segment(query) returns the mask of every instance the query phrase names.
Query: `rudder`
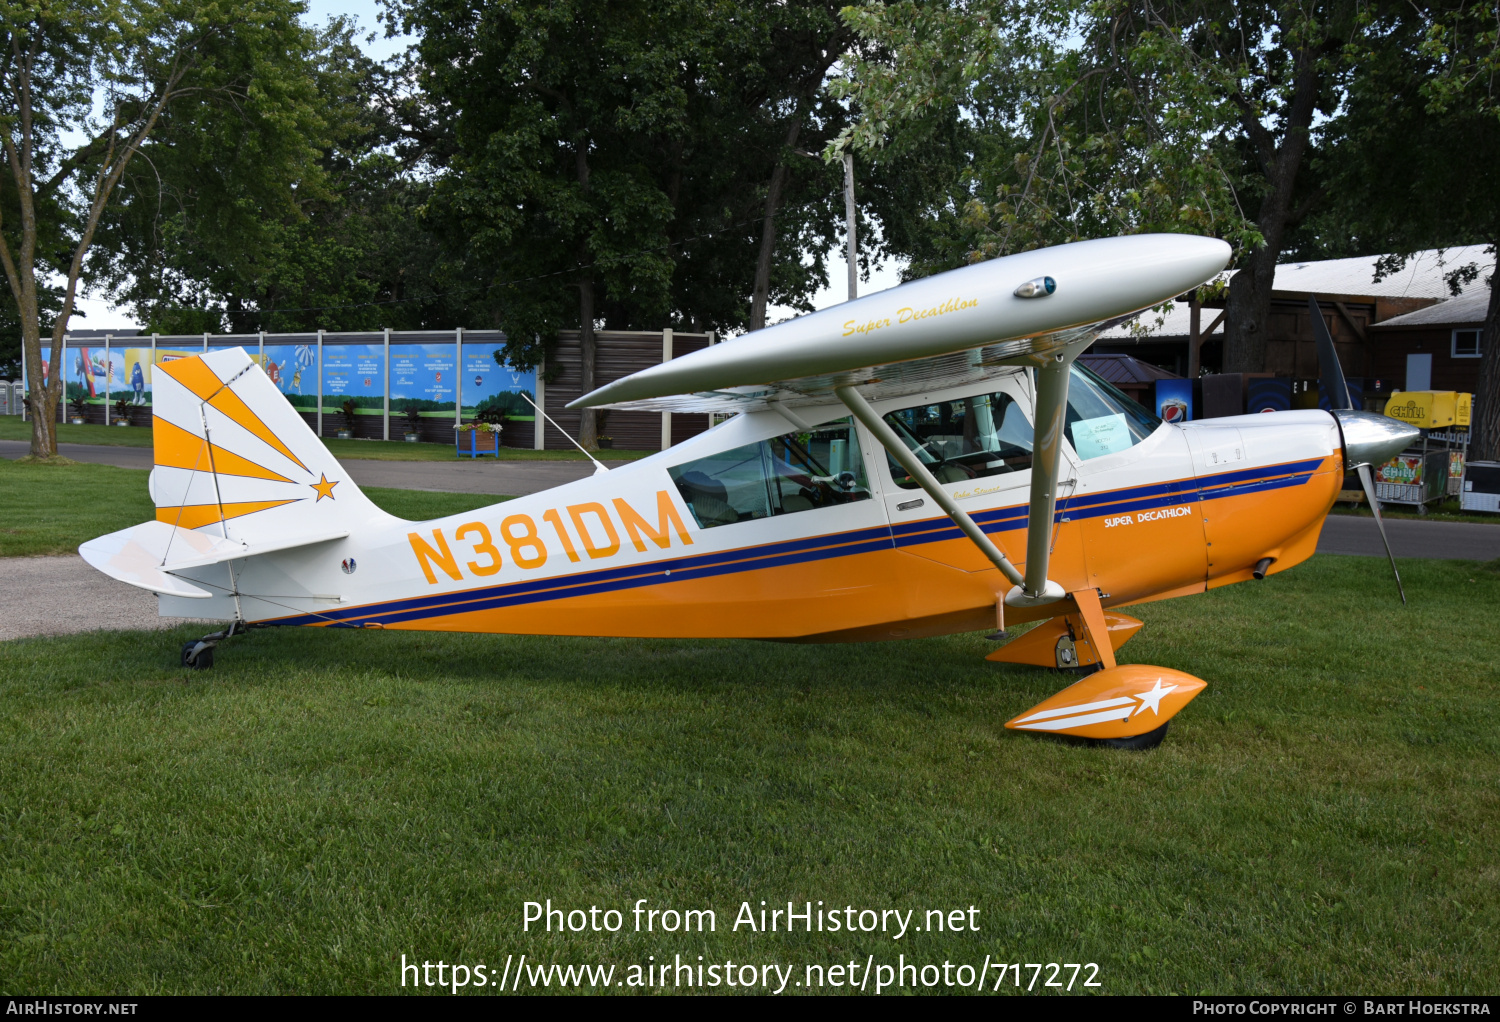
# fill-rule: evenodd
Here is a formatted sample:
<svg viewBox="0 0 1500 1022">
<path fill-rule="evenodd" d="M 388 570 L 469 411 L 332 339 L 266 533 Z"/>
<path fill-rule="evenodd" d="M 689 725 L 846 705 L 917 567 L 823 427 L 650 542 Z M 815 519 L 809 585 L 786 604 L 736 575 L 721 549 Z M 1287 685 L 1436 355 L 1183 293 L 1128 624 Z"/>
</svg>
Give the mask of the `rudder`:
<svg viewBox="0 0 1500 1022">
<path fill-rule="evenodd" d="M 388 517 L 373 505 L 244 348 L 232 348 L 156 364 L 153 374 L 153 422 L 154 466 L 150 485 L 157 521 L 187 529 L 199 530 L 253 544 L 281 537 L 353 527 L 366 520 Z"/>
</svg>

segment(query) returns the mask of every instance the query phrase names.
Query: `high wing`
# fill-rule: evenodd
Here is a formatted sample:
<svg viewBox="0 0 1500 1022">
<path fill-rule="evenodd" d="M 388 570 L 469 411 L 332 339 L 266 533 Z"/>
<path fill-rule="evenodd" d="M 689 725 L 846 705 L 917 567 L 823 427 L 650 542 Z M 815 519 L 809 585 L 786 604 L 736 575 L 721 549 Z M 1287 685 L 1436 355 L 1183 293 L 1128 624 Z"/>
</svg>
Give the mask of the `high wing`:
<svg viewBox="0 0 1500 1022">
<path fill-rule="evenodd" d="M 664 411 L 729 412 L 825 403 L 839 386 L 856 386 L 870 400 L 880 400 L 1001 375 L 1017 365 L 1039 366 L 1087 342 L 1112 323 L 1168 300 L 1216 275 L 1229 260 L 1230 247 L 1217 239 L 1183 235 L 1142 235 L 1080 242 L 1006 257 L 935 275 L 730 340 L 617 380 L 571 402 L 569 406 Z"/>
<path fill-rule="evenodd" d="M 943 273 L 783 323 L 646 369 L 585 394 L 568 406 L 687 412 L 780 411 L 795 424 L 795 406 L 826 403 L 831 395 L 845 405 L 1014 586 L 1003 604 L 1026 606 L 1056 602 L 1068 595 L 1047 576 L 1071 362 L 1108 326 L 1202 284 L 1225 268 L 1232 250 L 1221 240 L 1187 235 L 1142 235 L 1080 242 L 1006 257 Z M 1024 576 L 953 499 L 869 403 L 1000 376 L 1019 365 L 1036 369 L 1035 434 Z"/>
</svg>

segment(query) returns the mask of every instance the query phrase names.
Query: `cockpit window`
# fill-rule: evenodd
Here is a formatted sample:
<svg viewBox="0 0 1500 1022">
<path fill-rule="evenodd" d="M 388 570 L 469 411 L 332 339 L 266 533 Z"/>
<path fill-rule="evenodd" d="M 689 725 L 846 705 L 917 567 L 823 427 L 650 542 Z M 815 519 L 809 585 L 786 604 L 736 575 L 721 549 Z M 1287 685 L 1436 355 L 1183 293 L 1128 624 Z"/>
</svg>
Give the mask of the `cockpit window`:
<svg viewBox="0 0 1500 1022">
<path fill-rule="evenodd" d="M 886 415 L 885 419 L 939 482 L 956 482 L 1030 469 L 1031 464 L 1033 429 L 1018 404 L 1006 393 L 992 393 L 903 409 Z M 900 488 L 913 489 L 919 485 L 887 454 L 887 459 L 893 480 Z"/>
<path fill-rule="evenodd" d="M 700 527 L 708 528 L 869 499 L 870 493 L 857 435 L 848 418 L 810 431 L 789 434 L 722 452 L 668 469 L 669 473 Z"/>
<path fill-rule="evenodd" d="M 1067 434 L 1080 460 L 1088 460 L 1128 449 L 1146 438 L 1161 424 L 1161 420 L 1092 371 L 1075 362 L 1070 376 L 1066 420 Z"/>
</svg>

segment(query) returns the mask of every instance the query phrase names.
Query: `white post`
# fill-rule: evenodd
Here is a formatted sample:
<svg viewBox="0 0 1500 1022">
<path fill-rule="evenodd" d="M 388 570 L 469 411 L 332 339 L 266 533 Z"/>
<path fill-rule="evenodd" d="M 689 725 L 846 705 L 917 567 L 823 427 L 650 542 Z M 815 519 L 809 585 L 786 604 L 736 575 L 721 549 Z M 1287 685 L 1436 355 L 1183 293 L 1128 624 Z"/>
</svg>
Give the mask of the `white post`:
<svg viewBox="0 0 1500 1022">
<path fill-rule="evenodd" d="M 857 253 L 856 214 L 854 194 L 854 167 L 852 154 L 846 153 L 843 158 L 845 175 L 845 195 L 848 273 L 848 300 L 854 300 L 857 296 Z"/>
<path fill-rule="evenodd" d="M 385 327 L 383 344 L 384 348 L 384 383 L 383 440 L 390 441 L 390 329 Z"/>
<path fill-rule="evenodd" d="M 209 349 L 209 332 L 203 332 L 202 351 L 206 354 Z"/>
<path fill-rule="evenodd" d="M 324 331 L 320 328 L 317 333 L 317 360 L 316 433 L 319 438 L 323 438 L 323 343 Z"/>
<path fill-rule="evenodd" d="M 539 360 L 535 369 L 535 398 L 536 410 L 534 420 L 534 435 L 533 450 L 545 450 L 544 428 L 546 420 L 541 413 L 545 410 L 545 384 L 544 377 L 545 365 L 544 358 Z"/>
<path fill-rule="evenodd" d="M 158 333 L 154 331 L 151 336 L 151 346 L 150 365 L 147 371 L 147 384 L 153 388 L 152 406 L 153 412 L 153 431 L 154 429 L 154 369 L 157 357 Z"/>
<path fill-rule="evenodd" d="M 108 427 L 111 423 L 110 413 L 111 409 L 110 403 L 111 397 L 112 370 L 111 361 L 111 348 L 112 334 L 106 334 L 104 349 L 104 365 L 106 372 L 104 414 L 104 424 Z"/>
<path fill-rule="evenodd" d="M 69 335 L 65 334 L 61 344 L 61 355 L 59 359 L 59 352 L 52 352 L 54 360 L 52 368 L 53 373 L 61 373 L 60 381 L 62 385 L 60 399 L 58 407 L 59 422 L 66 422 L 66 362 L 67 344 Z"/>
<path fill-rule="evenodd" d="M 464 370 L 462 359 L 462 332 L 463 328 L 459 327 L 455 331 L 455 426 L 462 425 L 462 385 Z"/>
<path fill-rule="evenodd" d="M 264 353 L 265 335 L 265 330 L 258 331 L 258 361 L 263 371 L 265 367 Z"/>
<path fill-rule="evenodd" d="M 666 450 L 672 445 L 671 434 L 671 412 L 661 412 L 661 449 Z M 673 357 L 673 332 L 671 328 L 666 328 L 662 330 L 663 344 L 663 352 L 662 359 L 663 363 L 670 361 Z"/>
</svg>

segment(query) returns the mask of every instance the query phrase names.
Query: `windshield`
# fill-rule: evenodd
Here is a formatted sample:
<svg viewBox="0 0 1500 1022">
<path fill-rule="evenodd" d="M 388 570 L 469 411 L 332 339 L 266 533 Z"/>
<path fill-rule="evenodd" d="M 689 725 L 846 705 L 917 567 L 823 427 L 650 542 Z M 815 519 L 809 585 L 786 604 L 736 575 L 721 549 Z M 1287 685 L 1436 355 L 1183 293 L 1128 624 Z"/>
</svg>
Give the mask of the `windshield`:
<svg viewBox="0 0 1500 1022">
<path fill-rule="evenodd" d="M 1070 376 L 1066 425 L 1068 436 L 1080 460 L 1088 460 L 1128 449 L 1147 437 L 1161 424 L 1161 420 L 1092 371 L 1075 362 Z"/>
</svg>

